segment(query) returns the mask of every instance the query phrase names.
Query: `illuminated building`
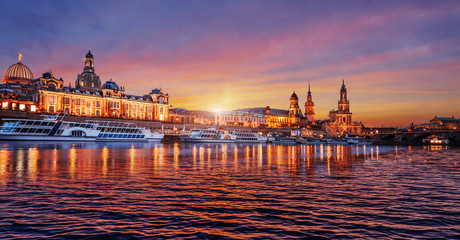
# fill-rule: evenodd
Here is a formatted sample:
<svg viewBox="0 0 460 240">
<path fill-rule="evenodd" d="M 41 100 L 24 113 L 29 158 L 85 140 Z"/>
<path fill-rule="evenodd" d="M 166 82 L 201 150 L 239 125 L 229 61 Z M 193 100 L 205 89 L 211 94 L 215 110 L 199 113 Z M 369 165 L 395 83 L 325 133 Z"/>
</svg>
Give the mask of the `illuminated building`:
<svg viewBox="0 0 460 240">
<path fill-rule="evenodd" d="M 242 126 L 255 128 L 260 127 L 265 127 L 267 122 L 265 115 L 257 113 L 242 111 L 224 111 L 226 112 L 215 113 L 215 124 L 218 125 Z"/>
<path fill-rule="evenodd" d="M 456 119 L 454 116 L 450 117 L 438 117 L 436 116 L 432 119 L 431 119 L 429 123 L 426 123 L 414 125 L 412 124 L 410 128 L 411 130 L 416 131 L 437 130 L 455 130 L 460 129 L 460 119 Z"/>
<path fill-rule="evenodd" d="M 309 123 L 314 123 L 315 119 L 314 104 L 312 100 L 312 97 L 310 89 L 310 82 L 308 88 L 307 100 L 305 103 L 305 116 Z"/>
<path fill-rule="evenodd" d="M 32 112 L 37 112 L 37 104 L 31 100 L 32 83 L 34 78 L 32 72 L 27 66 L 22 63 L 22 55 L 23 54 L 19 53 L 19 59 L 18 63 L 12 65 L 6 70 L 3 82 L 0 86 L 0 91 L 1 109 L 16 110 Z"/>
<path fill-rule="evenodd" d="M 11 66 L 6 72 L 4 82 L 0 88 L 0 94 L 2 105 L 2 109 L 6 109 L 55 114 L 56 113 L 63 113 L 70 115 L 92 117 L 109 117 L 129 119 L 165 121 L 169 121 L 169 95 L 162 92 L 162 90 L 157 88 L 152 90 L 149 94 L 138 96 L 125 93 L 125 89 L 111 79 L 102 85 L 99 76 L 95 74 L 94 63 L 94 58 L 89 50 L 84 59 L 85 61 L 83 72 L 77 76 L 75 83 L 75 88 L 65 87 L 62 78 L 57 79 L 52 71 L 45 73 L 41 77 L 34 80 L 32 73 L 26 66 L 21 63 L 21 57 L 18 63 Z M 25 105 L 22 109 L 20 104 Z"/>
<path fill-rule="evenodd" d="M 290 98 L 290 104 L 289 109 L 288 116 L 290 120 L 290 125 L 293 125 L 300 124 L 300 119 L 303 118 L 298 102 L 298 97 L 294 91 Z"/>
<path fill-rule="evenodd" d="M 85 63 L 83 71 L 80 75 L 79 73 L 75 82 L 75 88 L 80 90 L 87 91 L 99 91 L 101 88 L 101 82 L 99 76 L 95 74 L 94 63 L 94 58 L 91 52 L 89 50 L 84 59 Z"/>
<path fill-rule="evenodd" d="M 338 111 L 330 111 L 324 127 L 327 134 L 331 136 L 339 136 L 347 134 L 357 134 L 355 135 L 361 134 L 362 128 L 362 124 L 357 123 L 352 121 L 352 114 L 349 108 L 349 101 L 347 98 L 347 89 L 345 85 L 343 79 L 342 84 L 340 91 L 340 99 L 338 102 Z"/>
<path fill-rule="evenodd" d="M 270 128 L 282 128 L 289 127 L 291 121 L 288 114 L 288 111 L 274 109 L 272 111 L 268 105 L 265 109 L 265 114 L 267 127 Z"/>
</svg>

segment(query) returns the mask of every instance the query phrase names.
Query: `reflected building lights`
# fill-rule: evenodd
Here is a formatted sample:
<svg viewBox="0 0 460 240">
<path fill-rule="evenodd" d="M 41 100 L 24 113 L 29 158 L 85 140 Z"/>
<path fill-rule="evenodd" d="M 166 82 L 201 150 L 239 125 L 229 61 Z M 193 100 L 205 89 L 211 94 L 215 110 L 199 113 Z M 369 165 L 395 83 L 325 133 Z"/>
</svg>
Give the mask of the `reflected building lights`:
<svg viewBox="0 0 460 240">
<path fill-rule="evenodd" d="M 324 150 L 323 149 L 324 145 L 322 143 L 320 146 L 320 160 L 323 160 L 324 158 Z"/>
<path fill-rule="evenodd" d="M 258 149 L 258 164 L 259 168 L 261 168 L 263 164 L 263 151 L 262 144 L 259 144 Z"/>
<path fill-rule="evenodd" d="M 30 178 L 31 179 L 35 181 L 37 176 L 37 169 L 38 153 L 39 155 L 37 148 L 30 148 L 28 151 L 28 175 Z"/>
<path fill-rule="evenodd" d="M 222 160 L 221 162 L 222 168 L 225 172 L 226 168 L 227 162 L 227 146 L 228 148 L 227 144 L 223 144 L 225 145 L 222 145 L 222 153 L 221 158 L 222 156 L 221 160 Z M 216 152 L 218 151 L 216 147 Z"/>
<path fill-rule="evenodd" d="M 2 185 L 6 185 L 7 181 L 8 173 L 8 165 L 10 157 L 10 152 L 11 151 L 7 150 L 0 149 L 0 180 Z"/>
<path fill-rule="evenodd" d="M 107 174 L 107 167 L 108 155 L 109 155 L 107 146 L 104 146 L 102 150 L 102 173 L 105 177 Z"/>
<path fill-rule="evenodd" d="M 237 171 L 238 171 L 238 149 L 236 145 L 235 144 L 234 151 L 234 170 Z"/>
<path fill-rule="evenodd" d="M 69 166 L 69 172 L 72 179 L 74 178 L 75 174 L 75 169 L 76 155 L 76 151 L 75 146 L 73 143 L 72 146 L 69 152 L 70 165 Z"/>
<path fill-rule="evenodd" d="M 52 172 L 55 173 L 56 173 L 57 169 L 58 154 L 58 150 L 56 147 L 53 149 L 52 166 Z"/>
<path fill-rule="evenodd" d="M 177 170 L 179 169 L 179 160 L 180 152 L 179 143 L 175 142 L 177 143 L 174 143 L 174 148 L 173 146 L 174 154 L 174 169 Z"/>
<path fill-rule="evenodd" d="M 272 161 L 272 147 L 273 146 L 269 145 L 267 147 L 267 163 L 268 167 L 271 167 Z"/>
<path fill-rule="evenodd" d="M 194 144 L 192 148 L 192 154 L 193 160 L 192 158 L 193 164 L 193 169 L 196 169 L 197 155 L 197 148 L 195 144 Z"/>
<path fill-rule="evenodd" d="M 130 159 L 130 173 L 132 174 L 134 173 L 135 163 L 135 159 L 136 149 L 134 148 L 134 144 L 133 144 L 130 149 L 129 151 Z"/>
<path fill-rule="evenodd" d="M 24 171 L 24 156 L 25 154 L 23 149 L 21 148 L 22 149 L 18 149 L 17 154 L 17 159 L 16 174 L 18 178 L 23 177 Z"/>
<path fill-rule="evenodd" d="M 249 165 L 250 161 L 250 150 L 249 146 L 246 146 L 246 170 L 249 171 L 250 167 Z"/>
</svg>

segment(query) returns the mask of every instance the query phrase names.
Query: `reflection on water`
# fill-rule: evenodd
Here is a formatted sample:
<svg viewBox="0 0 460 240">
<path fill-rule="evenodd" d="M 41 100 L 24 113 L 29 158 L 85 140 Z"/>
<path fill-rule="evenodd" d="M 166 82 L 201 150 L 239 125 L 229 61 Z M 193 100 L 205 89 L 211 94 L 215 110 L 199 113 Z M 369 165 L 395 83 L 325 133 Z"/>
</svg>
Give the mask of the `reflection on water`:
<svg viewBox="0 0 460 240">
<path fill-rule="evenodd" d="M 93 235 L 105 238 L 153 237 L 180 238 L 275 238 L 324 237 L 336 239 L 345 238 L 425 238 L 458 236 L 459 174 L 460 150 L 441 147 L 409 148 L 377 146 L 361 146 L 299 145 L 294 146 L 237 144 L 178 144 L 164 145 L 160 143 L 33 143 L 0 143 L 0 178 L 2 223 L 0 227 L 0 237 L 13 238 L 31 237 L 64 237 L 82 238 Z"/>
</svg>

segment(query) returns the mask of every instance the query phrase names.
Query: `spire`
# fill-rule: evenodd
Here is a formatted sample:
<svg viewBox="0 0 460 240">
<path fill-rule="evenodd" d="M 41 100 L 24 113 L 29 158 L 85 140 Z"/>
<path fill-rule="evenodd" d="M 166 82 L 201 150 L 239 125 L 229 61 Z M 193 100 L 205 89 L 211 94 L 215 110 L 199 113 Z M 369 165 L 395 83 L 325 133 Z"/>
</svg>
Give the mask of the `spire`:
<svg viewBox="0 0 460 240">
<path fill-rule="evenodd" d="M 345 88 L 344 79 L 342 81 L 342 88 L 344 89 Z"/>
<path fill-rule="evenodd" d="M 311 93 L 310 88 L 310 82 L 309 80 L 308 89 L 308 93 Z"/>
<path fill-rule="evenodd" d="M 19 57 L 18 55 L 19 63 L 21 63 L 22 58 L 22 54 L 19 52 L 18 51 Z"/>
<path fill-rule="evenodd" d="M 86 58 L 94 58 L 90 50 L 89 50 L 85 57 Z"/>
</svg>

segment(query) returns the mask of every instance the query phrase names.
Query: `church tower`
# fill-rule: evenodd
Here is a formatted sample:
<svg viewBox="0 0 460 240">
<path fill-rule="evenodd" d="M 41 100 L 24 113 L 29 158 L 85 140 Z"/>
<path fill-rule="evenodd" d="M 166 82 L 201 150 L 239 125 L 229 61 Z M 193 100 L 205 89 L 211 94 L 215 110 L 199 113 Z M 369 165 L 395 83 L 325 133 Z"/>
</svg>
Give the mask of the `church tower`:
<svg viewBox="0 0 460 240">
<path fill-rule="evenodd" d="M 342 85 L 340 91 L 340 99 L 338 103 L 338 107 L 337 116 L 339 122 L 343 124 L 350 124 L 351 122 L 351 114 L 349 110 L 349 102 L 347 99 L 347 89 L 344 83 L 344 80 L 342 80 Z"/>
<path fill-rule="evenodd" d="M 299 122 L 302 115 L 300 108 L 298 104 L 298 97 L 294 91 L 292 95 L 291 94 L 290 103 L 289 112 L 288 114 L 290 121 L 291 124 L 295 124 Z"/>
<path fill-rule="evenodd" d="M 312 101 L 312 97 L 310 89 L 310 82 L 308 88 L 307 100 L 305 103 L 305 116 L 309 122 L 314 122 L 315 115 L 314 110 L 314 104 Z"/>
<path fill-rule="evenodd" d="M 89 50 L 84 59 L 85 63 L 82 74 L 78 74 L 77 78 L 75 82 L 75 87 L 78 89 L 86 91 L 100 91 L 101 87 L 101 82 L 99 76 L 95 74 L 94 63 L 94 58 L 91 52 Z"/>
</svg>

